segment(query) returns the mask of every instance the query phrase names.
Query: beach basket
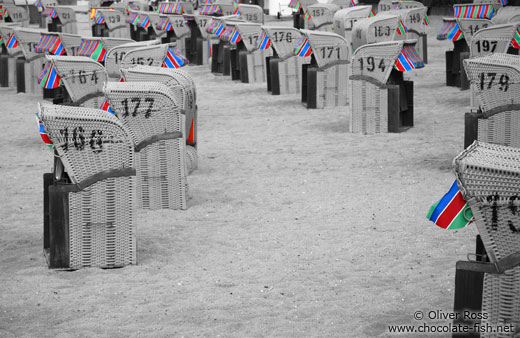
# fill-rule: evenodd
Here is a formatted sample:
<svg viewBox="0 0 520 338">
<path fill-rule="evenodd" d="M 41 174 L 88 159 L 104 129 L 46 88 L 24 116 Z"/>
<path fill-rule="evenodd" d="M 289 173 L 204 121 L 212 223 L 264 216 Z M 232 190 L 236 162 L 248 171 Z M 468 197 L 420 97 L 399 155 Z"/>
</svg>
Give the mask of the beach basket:
<svg viewBox="0 0 520 338">
<path fill-rule="evenodd" d="M 16 42 L 16 38 L 14 35 L 14 27 L 21 27 L 17 24 L 7 24 L 3 23 L 5 24 L 0 24 L 0 35 L 5 43 L 7 54 L 4 58 L 7 57 L 6 63 L 4 60 L 4 64 L 6 64 L 4 76 L 7 74 L 7 79 L 4 78 L 4 82 L 6 82 L 8 87 L 12 89 L 17 89 L 17 59 L 23 55 L 23 51 L 21 46 Z"/>
<path fill-rule="evenodd" d="M 190 28 L 191 33 L 190 37 L 186 41 L 186 56 L 190 61 L 191 64 L 200 65 L 204 65 L 208 64 L 211 49 L 209 35 L 206 28 L 213 17 L 198 15 L 184 15 L 185 18 Z"/>
<path fill-rule="evenodd" d="M 403 77 L 403 72 L 419 68 L 424 66 L 415 49 L 415 40 L 401 41 L 385 42 L 365 45 L 356 50 L 351 60 L 350 93 L 350 132 L 369 134 L 389 132 L 402 132 L 413 126 L 414 99 L 413 95 L 413 81 L 406 81 Z"/>
<path fill-rule="evenodd" d="M 348 104 L 348 92 L 347 88 L 348 76 L 348 67 L 350 56 L 350 48 L 346 39 L 335 33 L 305 30 L 301 30 L 302 35 L 295 49 L 295 53 L 299 56 L 306 57 L 313 56 L 311 64 L 302 66 L 302 103 L 308 108 L 320 108 L 340 106 L 344 106 Z"/>
<path fill-rule="evenodd" d="M 41 105 L 39 109 L 39 117 L 49 138 L 54 146 L 59 165 L 65 171 L 66 175 L 59 170 L 55 171 L 55 182 L 48 187 L 49 221 L 44 232 L 44 250 L 50 268 L 63 269 L 77 269 L 88 267 L 115 268 L 137 263 L 136 254 L 136 238 L 134 222 L 134 214 L 136 198 L 135 187 L 134 151 L 130 136 L 119 120 L 112 115 L 100 110 L 87 108 L 53 105 Z"/>
<path fill-rule="evenodd" d="M 107 102 L 116 115 L 129 130 L 135 146 L 138 178 L 138 192 L 141 207 L 147 209 L 166 209 L 185 210 L 187 206 L 187 184 L 185 160 L 186 152 L 184 134 L 184 122 L 183 117 L 170 89 L 165 85 L 155 82 L 112 82 L 106 84 L 105 91 Z"/>
<path fill-rule="evenodd" d="M 340 9 L 338 5 L 327 3 L 316 3 L 308 7 L 307 12 L 310 17 L 310 20 L 306 20 L 306 29 L 321 31 L 329 32 L 333 32 L 333 18 L 335 13 Z"/>
<path fill-rule="evenodd" d="M 112 79 L 119 80 L 121 75 L 120 71 L 120 67 L 123 59 L 126 53 L 134 49 L 149 46 L 158 45 L 160 41 L 154 40 L 149 41 L 133 42 L 122 44 L 118 46 L 114 47 L 108 51 L 105 61 L 105 65 L 107 72 L 108 76 Z"/>
<path fill-rule="evenodd" d="M 262 7 L 261 7 L 257 5 L 243 4 L 239 4 L 238 7 L 239 15 L 247 21 L 250 22 L 262 24 L 264 23 L 264 13 Z"/>
<path fill-rule="evenodd" d="M 60 33 L 59 36 L 68 56 L 76 56 L 82 41 L 82 36 L 74 34 L 64 33 Z"/>
<path fill-rule="evenodd" d="M 416 7 L 404 9 L 400 8 L 399 10 L 391 11 L 388 13 L 399 15 L 401 19 L 401 23 L 404 28 L 404 32 L 399 30 L 396 39 L 399 40 L 417 40 L 416 49 L 422 61 L 427 65 L 428 59 L 427 34 L 425 25 L 428 8 L 423 6 L 421 7 Z"/>
<path fill-rule="evenodd" d="M 125 82 L 149 82 L 154 81 L 159 82 L 169 87 L 172 91 L 175 101 L 180 108 L 185 117 L 186 145 L 186 165 L 189 174 L 198 167 L 197 141 L 198 119 L 198 111 L 196 103 L 196 90 L 194 81 L 188 73 L 180 69 L 158 68 L 154 67 L 138 65 L 130 68 L 122 69 L 121 72 Z"/>
<path fill-rule="evenodd" d="M 23 57 L 17 60 L 17 92 L 23 92 L 38 95 L 42 95 L 42 89 L 38 84 L 39 75 L 40 75 L 43 63 L 43 54 L 39 53 L 36 48 L 41 38 L 41 32 L 38 30 L 20 27 L 14 29 L 13 33 L 23 53 Z"/>
<path fill-rule="evenodd" d="M 95 37 L 106 37 L 119 38 L 130 39 L 130 32 L 129 27 L 126 23 L 125 15 L 121 12 L 117 10 L 113 10 L 98 8 L 96 11 L 92 21 L 92 35 Z"/>
<path fill-rule="evenodd" d="M 364 45 L 373 43 L 396 40 L 395 39 L 400 20 L 400 16 L 388 13 L 381 13 L 374 17 L 362 19 L 354 23 L 352 31 L 352 44 L 354 52 L 358 48 Z"/>
<path fill-rule="evenodd" d="M 56 32 L 73 34 L 77 34 L 77 25 L 76 14 L 74 8 L 70 7 L 62 6 L 48 6 L 42 13 L 42 17 L 47 17 L 47 27 L 49 32 Z"/>
<path fill-rule="evenodd" d="M 340 9 L 340 10 L 334 13 L 333 21 L 334 23 L 334 32 L 342 36 L 347 39 L 350 44 L 352 43 L 352 31 L 354 23 L 361 19 L 364 19 L 370 17 L 372 10 L 372 6 L 364 5 L 358 5 L 358 6 Z"/>
</svg>

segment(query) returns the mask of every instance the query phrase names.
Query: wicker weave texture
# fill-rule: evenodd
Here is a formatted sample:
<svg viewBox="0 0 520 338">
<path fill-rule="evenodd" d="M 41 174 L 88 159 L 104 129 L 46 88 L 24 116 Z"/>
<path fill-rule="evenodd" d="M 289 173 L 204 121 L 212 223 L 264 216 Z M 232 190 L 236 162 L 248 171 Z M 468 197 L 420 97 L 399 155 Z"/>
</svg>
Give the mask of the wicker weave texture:
<svg viewBox="0 0 520 338">
<path fill-rule="evenodd" d="M 473 57 L 484 56 L 493 53 L 506 53 L 517 30 L 518 24 L 506 24 L 504 25 L 496 25 L 481 29 L 474 34 L 472 39 L 467 41 L 471 41 L 470 46 L 470 56 Z M 466 33 L 464 33 L 465 37 Z"/>
<path fill-rule="evenodd" d="M 495 24 L 499 24 L 512 23 L 520 21 L 520 8 L 515 6 L 508 6 L 506 7 L 500 8 L 496 13 L 492 19 L 492 20 Z"/>
<path fill-rule="evenodd" d="M 520 326 L 520 267 L 516 267 L 500 275 L 485 274 L 484 278 L 482 304 L 482 313 L 488 314 L 488 318 L 483 320 L 481 325 L 495 327 L 499 329 L 504 326 L 511 325 L 515 328 L 509 332 L 485 332 L 481 334 L 481 338 L 509 338 L 514 336 L 512 332 Z"/>
<path fill-rule="evenodd" d="M 108 102 L 117 115 L 128 129 L 136 146 L 151 137 L 168 133 L 180 133 L 178 138 L 156 141 L 146 146 L 137 153 L 138 189 L 141 205 L 144 209 L 160 209 L 164 208 L 177 209 L 186 209 L 187 189 L 186 166 L 185 161 L 186 151 L 184 138 L 185 132 L 184 121 L 168 87 L 160 83 L 154 82 L 126 82 L 124 83 L 107 83 L 105 91 Z"/>
<path fill-rule="evenodd" d="M 109 77 L 116 78 L 120 78 L 120 66 L 123 59 L 127 52 L 137 48 L 146 47 L 146 46 L 155 45 L 159 43 L 157 40 L 152 40 L 148 41 L 138 42 L 133 42 L 124 44 L 114 47 L 108 51 L 105 62 L 105 66 Z"/>
<path fill-rule="evenodd" d="M 464 61 L 466 72 L 474 89 L 480 104 L 481 109 L 485 112 L 500 110 L 505 106 L 520 103 L 520 72 L 520 57 L 506 54 L 491 54 L 486 56 L 469 59 Z"/>
<path fill-rule="evenodd" d="M 346 106 L 348 103 L 348 93 L 347 89 L 348 75 L 348 65 L 344 64 L 336 65 L 323 70 L 318 70 L 317 75 L 317 100 L 316 104 L 317 108 L 333 107 L 340 106 Z"/>
<path fill-rule="evenodd" d="M 27 61 L 31 61 L 34 59 L 43 56 L 40 54 L 35 52 L 35 46 L 39 43 L 41 35 L 41 31 L 33 29 L 27 28 L 17 28 L 13 31 L 17 41 L 23 52 L 24 56 Z"/>
<path fill-rule="evenodd" d="M 310 31 L 306 30 L 301 30 L 302 34 L 306 36 L 313 53 L 316 62 L 320 68 L 341 62 L 346 63 L 350 58 L 350 48 L 346 39 L 335 33 Z"/>
<path fill-rule="evenodd" d="M 353 80 L 350 84 L 350 91 L 351 95 L 350 106 L 351 110 L 350 121 L 350 132 L 368 134 L 384 133 L 388 132 L 388 90 L 380 87 L 370 82 L 363 80 Z"/>
<path fill-rule="evenodd" d="M 126 68 L 141 64 L 144 65 L 156 67 L 161 67 L 164 60 L 167 54 L 169 46 L 168 44 L 157 45 L 144 47 L 131 50 L 127 52 L 120 64 L 120 68 Z"/>
<path fill-rule="evenodd" d="M 302 65 L 311 62 L 304 58 L 296 57 L 292 57 L 284 60 L 278 60 L 278 74 L 280 89 L 280 94 L 293 94 L 301 92 L 302 70 Z"/>
<path fill-rule="evenodd" d="M 95 108 L 99 108 L 103 102 L 103 85 L 108 79 L 105 68 L 99 63 L 88 57 L 68 56 L 47 56 L 48 60 L 53 63 L 56 71 L 61 78 L 73 102 L 84 107 Z"/>
<path fill-rule="evenodd" d="M 312 5 L 308 7 L 308 12 L 311 17 L 311 21 L 313 25 L 312 29 L 318 31 L 333 32 L 333 19 L 334 15 L 339 9 L 339 7 L 333 4 L 322 3 L 318 3 Z"/>
<path fill-rule="evenodd" d="M 478 140 L 484 142 L 509 146 L 520 148 L 520 111 L 506 111 L 493 115 L 486 119 L 478 119 Z"/>
</svg>

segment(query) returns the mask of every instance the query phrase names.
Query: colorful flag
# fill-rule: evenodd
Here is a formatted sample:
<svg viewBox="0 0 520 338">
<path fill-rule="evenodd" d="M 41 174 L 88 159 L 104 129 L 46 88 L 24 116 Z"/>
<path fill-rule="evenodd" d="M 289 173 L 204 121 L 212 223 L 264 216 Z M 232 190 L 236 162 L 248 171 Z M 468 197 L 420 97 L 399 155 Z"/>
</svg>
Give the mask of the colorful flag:
<svg viewBox="0 0 520 338">
<path fill-rule="evenodd" d="M 400 20 L 399 23 L 397 30 L 397 32 L 399 35 L 403 35 L 407 33 L 408 33 L 408 29 L 407 28 L 404 24 L 402 20 Z"/>
<path fill-rule="evenodd" d="M 257 48 L 261 50 L 265 50 L 270 48 L 271 46 L 271 41 L 266 32 L 267 31 L 262 30 L 262 32 L 260 36 L 257 41 Z"/>
<path fill-rule="evenodd" d="M 167 68 L 175 68 L 173 69 L 179 68 L 188 63 L 188 61 L 185 56 L 184 56 L 174 47 L 170 47 L 168 50 L 167 54 L 163 62 L 162 67 Z"/>
<path fill-rule="evenodd" d="M 156 28 L 159 30 L 165 31 L 169 31 L 173 30 L 173 27 L 167 17 L 163 18 L 161 18 L 161 20 L 157 23 Z"/>
<path fill-rule="evenodd" d="M 77 52 L 77 56 L 87 56 L 98 62 L 104 62 L 106 57 L 106 51 L 103 46 L 101 42 L 97 40 L 82 39 L 82 40 Z"/>
<path fill-rule="evenodd" d="M 42 123 L 42 122 L 39 117 L 38 113 L 36 113 L 36 119 L 41 137 L 43 141 L 50 149 L 54 149 L 54 146 L 52 142 L 49 138 Z"/>
<path fill-rule="evenodd" d="M 508 0 L 500 0 L 501 4 L 504 6 L 506 6 L 508 4 Z"/>
<path fill-rule="evenodd" d="M 207 15 L 222 14 L 222 10 L 220 6 L 218 5 L 204 5 L 200 7 L 199 11 L 199 15 Z"/>
<path fill-rule="evenodd" d="M 451 30 L 447 35 L 447 39 L 454 41 L 462 40 L 460 39 L 464 38 L 464 36 L 458 24 L 455 24 L 455 26 L 453 26 Z"/>
<path fill-rule="evenodd" d="M 349 7 L 354 7 L 358 5 L 358 0 L 350 0 Z"/>
<path fill-rule="evenodd" d="M 455 18 L 464 18 L 485 19 L 490 19 L 493 17 L 494 13 L 493 5 L 489 4 L 481 4 L 477 5 L 454 5 L 455 13 Z"/>
<path fill-rule="evenodd" d="M 232 3 L 235 8 L 235 10 L 233 14 L 234 15 L 240 15 L 239 8 L 239 4 L 233 0 Z"/>
<path fill-rule="evenodd" d="M 230 42 L 235 44 L 241 41 L 241 36 L 239 32 L 237 27 L 235 27 L 230 36 L 229 41 Z"/>
<path fill-rule="evenodd" d="M 148 17 L 144 17 L 142 21 L 139 24 L 141 27 L 147 29 L 150 25 L 151 24 L 149 19 Z"/>
<path fill-rule="evenodd" d="M 115 115 L 115 113 L 110 107 L 107 100 L 106 99 L 102 105 L 101 105 L 100 109 L 104 111 L 108 111 L 106 112 L 113 114 L 111 115 Z"/>
<path fill-rule="evenodd" d="M 449 192 L 441 198 L 441 200 L 432 206 L 427 216 L 428 219 L 440 227 L 446 229 L 458 229 L 463 228 L 473 221 L 473 215 L 470 209 L 459 190 L 455 180 Z"/>
<path fill-rule="evenodd" d="M 430 24 L 429 19 L 427 15 L 426 14 L 423 20 L 423 24 L 427 26 L 431 25 Z"/>
<path fill-rule="evenodd" d="M 289 8 L 293 8 L 294 9 L 299 10 L 301 9 L 301 5 L 299 1 L 300 0 L 291 0 L 288 6 Z"/>
<path fill-rule="evenodd" d="M 161 3 L 158 8 L 156 12 L 163 14 L 178 14 L 180 15 L 184 13 L 183 8 L 180 3 Z"/>
<path fill-rule="evenodd" d="M 100 12 L 96 12 L 95 19 L 95 24 L 103 24 L 105 23 L 105 19 L 104 18 L 101 14 Z"/>
<path fill-rule="evenodd" d="M 55 35 L 48 35 L 42 34 L 39 42 L 35 48 L 35 52 L 40 53 L 48 53 L 54 55 L 65 55 L 65 50 L 59 37 Z"/>
<path fill-rule="evenodd" d="M 374 17 L 376 15 L 374 11 L 373 10 L 372 8 L 371 11 L 369 15 L 369 18 Z"/>
<path fill-rule="evenodd" d="M 399 71 L 403 72 L 412 70 L 418 68 L 424 67 L 424 63 L 421 59 L 414 47 L 409 45 L 405 45 L 402 50 L 399 56 L 394 64 L 394 68 Z"/>
<path fill-rule="evenodd" d="M 517 49 L 520 49 L 520 30 L 518 27 L 517 29 L 511 43 L 511 46 Z"/>
<path fill-rule="evenodd" d="M 309 12 L 307 10 L 304 15 L 304 20 L 310 20 L 311 18 L 311 16 Z"/>
<path fill-rule="evenodd" d="M 42 0 L 38 0 L 35 2 L 35 6 L 38 8 L 43 8 Z"/>
<path fill-rule="evenodd" d="M 11 33 L 11 34 L 7 42 L 7 48 L 14 48 L 18 47 L 18 42 L 15 37 L 14 33 Z"/>
<path fill-rule="evenodd" d="M 311 55 L 312 54 L 312 50 L 309 43 L 307 38 L 303 35 L 299 40 L 297 44 L 297 46 L 294 51 L 295 55 L 302 57 L 307 57 Z"/>
<path fill-rule="evenodd" d="M 49 63 L 47 63 L 42 72 L 38 82 L 40 86 L 46 89 L 54 89 L 59 87 L 61 83 L 61 79 L 54 68 L 54 67 L 50 61 Z"/>
</svg>

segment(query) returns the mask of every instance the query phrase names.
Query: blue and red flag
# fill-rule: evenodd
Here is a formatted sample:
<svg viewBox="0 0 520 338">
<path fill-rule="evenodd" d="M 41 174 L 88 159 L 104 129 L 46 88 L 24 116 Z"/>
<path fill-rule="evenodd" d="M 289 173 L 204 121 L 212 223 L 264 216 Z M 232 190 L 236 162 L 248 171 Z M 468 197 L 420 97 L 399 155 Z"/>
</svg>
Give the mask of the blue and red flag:
<svg viewBox="0 0 520 338">
<path fill-rule="evenodd" d="M 179 68 L 188 63 L 188 61 L 185 56 L 184 56 L 174 47 L 170 47 L 168 50 L 167 54 L 164 61 L 163 62 L 162 67 L 167 68 L 175 68 L 173 69 Z"/>
<path fill-rule="evenodd" d="M 297 46 L 294 51 L 295 55 L 302 57 L 306 57 L 311 56 L 312 52 L 312 50 L 309 43 L 307 38 L 303 35 L 299 40 L 297 44 Z"/>
<path fill-rule="evenodd" d="M 36 113 L 36 118 L 40 134 L 41 137 L 43 141 L 49 148 L 54 149 L 54 146 L 52 142 L 49 138 L 41 121 L 39 117 L 38 113 Z"/>
<path fill-rule="evenodd" d="M 418 68 L 424 67 L 424 63 L 413 46 L 405 45 L 402 50 L 394 65 L 395 69 L 402 72 L 409 71 Z"/>
<path fill-rule="evenodd" d="M 53 64 L 51 62 L 47 63 L 43 70 L 38 82 L 40 86 L 46 89 L 53 89 L 58 88 L 61 82 L 61 79 L 54 68 Z"/>
<path fill-rule="evenodd" d="M 446 229 L 458 229 L 463 228 L 473 221 L 473 215 L 467 203 L 463 198 L 458 188 L 456 180 L 447 194 L 444 195 L 439 202 L 435 203 L 431 208 L 427 216 L 428 219 L 440 227 Z"/>
<path fill-rule="evenodd" d="M 100 109 L 104 111 L 108 111 L 107 112 L 112 114 L 115 115 L 115 113 L 110 107 L 107 100 L 106 99 L 102 105 L 101 105 Z M 122 82 L 124 82 L 123 80 Z"/>
<path fill-rule="evenodd" d="M 14 48 L 18 47 L 18 41 L 16 39 L 14 34 L 12 32 L 7 42 L 6 48 Z"/>
<path fill-rule="evenodd" d="M 257 41 L 257 48 L 261 50 L 265 50 L 270 48 L 271 46 L 271 41 L 266 32 L 267 31 L 262 30 L 262 32 L 260 36 Z"/>
</svg>

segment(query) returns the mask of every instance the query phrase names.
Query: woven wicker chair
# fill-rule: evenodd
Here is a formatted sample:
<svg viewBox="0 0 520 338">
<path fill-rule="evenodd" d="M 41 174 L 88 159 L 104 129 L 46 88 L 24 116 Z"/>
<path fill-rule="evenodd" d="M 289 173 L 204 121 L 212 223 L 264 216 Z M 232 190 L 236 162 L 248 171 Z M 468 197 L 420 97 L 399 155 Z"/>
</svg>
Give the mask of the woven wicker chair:
<svg viewBox="0 0 520 338">
<path fill-rule="evenodd" d="M 410 40 L 414 39 L 417 40 L 417 44 L 416 48 L 420 56 L 424 63 L 428 63 L 427 42 L 427 38 L 426 25 L 424 24 L 428 8 L 423 6 L 421 7 L 417 7 L 405 9 L 401 9 L 397 11 L 391 11 L 391 13 L 400 15 L 401 21 L 406 28 L 407 32 L 396 36 L 396 40 Z"/>
<path fill-rule="evenodd" d="M 520 7 L 516 7 L 508 6 L 506 7 L 500 8 L 497 12 L 493 17 L 492 20 L 494 24 L 502 24 L 518 22 L 520 21 Z"/>
<path fill-rule="evenodd" d="M 238 6 L 239 14 L 242 18 L 243 17 L 246 21 L 251 22 L 263 24 L 264 22 L 264 13 L 262 7 L 256 5 L 240 4 Z"/>
<path fill-rule="evenodd" d="M 344 106 L 348 104 L 348 92 L 347 87 L 348 75 L 349 52 L 350 48 L 346 39 L 335 33 L 305 30 L 301 30 L 302 36 L 295 51 L 296 54 L 301 55 L 303 54 L 302 50 L 308 47 L 312 55 L 315 62 L 308 67 L 305 67 L 303 78 L 308 80 L 302 83 L 302 93 L 307 94 L 302 96 L 302 102 L 306 104 L 307 108 L 320 108 L 338 106 Z M 308 52 L 302 56 L 307 56 Z"/>
<path fill-rule="evenodd" d="M 73 34 L 77 34 L 77 25 L 76 14 L 74 8 L 63 6 L 53 6 L 54 9 L 57 15 L 57 18 L 60 22 L 60 26 L 58 32 Z"/>
<path fill-rule="evenodd" d="M 372 6 L 364 6 L 360 5 L 360 6 L 345 8 L 341 9 L 335 13 L 333 18 L 334 26 L 334 32 L 344 37 L 351 43 L 352 41 L 352 29 L 355 22 L 362 19 L 368 18 L 371 14 L 372 10 Z"/>
<path fill-rule="evenodd" d="M 18 42 L 18 44 L 22 50 L 25 60 L 23 66 L 23 79 L 17 78 L 17 91 L 38 95 L 42 95 L 42 88 L 37 84 L 43 63 L 43 55 L 36 51 L 36 47 L 40 41 L 41 32 L 38 30 L 28 28 L 16 27 L 13 32 L 14 36 Z M 21 75 L 19 72 L 17 76 Z"/>
<path fill-rule="evenodd" d="M 68 56 L 76 56 L 79 48 L 81 44 L 82 39 L 83 38 L 79 35 L 64 33 L 60 33 L 60 38 Z"/>
<path fill-rule="evenodd" d="M 8 17 L 11 22 L 16 23 L 26 28 L 29 24 L 29 16 L 28 12 L 24 7 L 20 6 L 9 5 L 4 3 L 3 7 L 4 13 L 4 18 Z"/>
<path fill-rule="evenodd" d="M 307 12 L 310 16 L 310 21 L 306 21 L 306 28 L 308 29 L 320 31 L 332 32 L 333 28 L 333 18 L 335 13 L 340 9 L 337 5 L 333 4 L 323 3 L 317 3 L 308 7 Z"/>
<path fill-rule="evenodd" d="M 134 42 L 124 44 L 114 47 L 108 51 L 106 58 L 105 65 L 108 75 L 112 79 L 116 78 L 118 81 L 120 78 L 120 66 L 123 59 L 127 52 L 137 48 L 140 48 L 159 44 L 159 41 L 155 40 L 150 41 Z"/>
<path fill-rule="evenodd" d="M 160 209 L 164 208 L 186 210 L 187 184 L 185 160 L 184 122 L 181 113 L 169 88 L 165 85 L 155 82 L 136 82 L 120 83 L 114 82 L 106 84 L 105 91 L 107 101 L 125 126 L 127 126 L 134 142 L 137 154 L 138 190 L 142 208 L 149 209 Z"/>
<path fill-rule="evenodd" d="M 171 69 L 137 65 L 133 67 L 121 70 L 125 82 L 143 82 L 154 81 L 159 82 L 169 87 L 174 95 L 175 101 L 180 108 L 185 117 L 186 145 L 186 162 L 188 173 L 190 173 L 198 167 L 197 143 L 198 117 L 198 111 L 196 103 L 196 94 L 195 83 L 188 73 L 179 69 Z"/>
<path fill-rule="evenodd" d="M 484 27 L 474 34 L 470 44 L 470 57 L 484 56 L 493 53 L 506 53 L 511 46 L 519 25 L 518 23 L 509 23 L 511 24 L 492 25 L 486 28 Z"/>
<path fill-rule="evenodd" d="M 394 69 L 403 54 L 408 60 L 412 60 L 414 68 L 421 68 L 423 65 L 414 47 L 414 42 L 393 41 L 366 45 L 358 48 L 352 56 L 350 72 L 351 72 L 349 88 L 350 106 L 350 131 L 354 133 L 362 133 L 369 134 L 389 132 L 399 132 L 413 125 L 413 81 L 403 81 L 401 70 Z M 392 83 L 388 83 L 393 74 Z"/>
<path fill-rule="evenodd" d="M 171 49 L 174 48 L 171 44 L 158 44 L 160 45 L 155 45 L 133 49 L 127 52 L 120 64 L 120 69 L 131 67 L 134 65 L 145 65 L 157 67 L 160 67 L 164 65 L 165 60 L 171 52 Z M 187 59 L 182 61 L 187 62 Z M 183 63 L 181 66 L 185 64 Z"/>
<path fill-rule="evenodd" d="M 12 89 L 17 89 L 17 78 L 16 65 L 18 57 L 23 55 L 22 47 L 19 45 L 13 48 L 7 48 L 8 57 L 7 62 L 8 62 L 7 69 L 7 86 Z M 0 23 L 0 36 L 4 42 L 8 42 L 11 36 L 14 35 L 14 27 L 21 27 L 17 24 L 10 24 L 12 23 L 4 24 Z"/>
<path fill-rule="evenodd" d="M 126 39 L 130 38 L 130 33 L 128 25 L 126 25 L 124 14 L 116 10 L 110 10 L 106 9 L 98 8 L 96 12 L 102 18 L 102 22 L 107 25 L 108 33 L 108 37 L 117 38 L 124 38 Z"/>
<path fill-rule="evenodd" d="M 61 79 L 67 91 L 70 98 L 75 105 L 85 107 L 94 108 L 98 109 L 104 103 L 103 84 L 109 80 L 105 69 L 101 64 L 87 57 L 55 56 L 47 56 L 47 60 L 52 63 L 57 74 Z"/>
<path fill-rule="evenodd" d="M 487 19 L 483 19 L 461 18 L 456 18 L 457 24 L 460 30 L 462 31 L 465 40 L 470 46 L 472 39 L 476 33 L 480 30 L 488 27 L 493 25 L 492 21 Z"/>
<path fill-rule="evenodd" d="M 301 37 L 301 32 L 294 28 L 289 27 L 267 26 L 263 26 L 261 35 L 259 40 L 263 49 L 271 47 L 273 56 L 266 59 L 267 77 L 267 90 L 274 95 L 299 93 L 301 92 L 302 68 L 302 64 L 309 64 L 311 57 L 297 57 L 294 52 L 298 42 Z"/>
<path fill-rule="evenodd" d="M 520 270 L 519 266 L 520 236 L 520 221 L 517 210 L 520 205 L 518 201 L 520 192 L 520 149 L 516 148 L 479 142 L 475 142 L 454 159 L 454 166 L 460 191 L 472 210 L 476 226 L 479 232 L 491 263 L 474 263 L 473 271 L 487 272 L 484 276 L 482 300 L 482 313 L 486 313 L 488 318 L 484 318 L 481 324 L 493 326 L 510 324 L 518 328 L 520 324 Z M 484 333 L 481 337 L 511 337 L 511 333 Z"/>
<path fill-rule="evenodd" d="M 354 24 L 352 34 L 352 41 L 353 51 L 360 47 L 367 44 L 394 40 L 400 20 L 399 16 L 392 14 L 383 13 L 371 18 L 361 19 Z"/>
<path fill-rule="evenodd" d="M 85 108 L 54 105 L 39 106 L 39 116 L 49 138 L 54 145 L 59 166 L 63 168 L 67 175 L 62 175 L 60 170 L 55 171 L 58 181 L 49 187 L 50 215 L 51 222 L 48 230 L 45 250 L 50 268 L 73 269 L 88 267 L 114 268 L 136 263 L 136 235 L 134 223 L 134 210 L 136 205 L 135 184 L 134 153 L 131 139 L 127 130 L 116 117 L 101 110 Z"/>
</svg>

